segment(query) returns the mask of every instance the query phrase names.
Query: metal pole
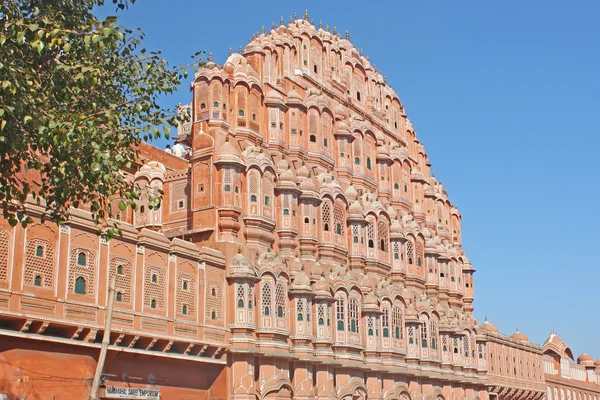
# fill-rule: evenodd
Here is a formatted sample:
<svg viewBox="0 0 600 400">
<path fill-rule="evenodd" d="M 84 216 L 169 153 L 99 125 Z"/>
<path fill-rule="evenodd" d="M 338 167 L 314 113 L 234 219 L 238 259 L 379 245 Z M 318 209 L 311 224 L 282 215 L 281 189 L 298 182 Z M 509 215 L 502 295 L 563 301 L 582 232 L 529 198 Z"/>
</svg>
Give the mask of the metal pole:
<svg viewBox="0 0 600 400">
<path fill-rule="evenodd" d="M 116 287 L 116 274 L 112 279 L 109 287 L 105 320 L 104 332 L 101 347 L 101 349 L 94 377 L 90 394 L 90 400 L 96 400 L 100 397 L 98 393 L 102 374 L 107 353 L 110 342 L 110 337 L 113 311 Z"/>
</svg>

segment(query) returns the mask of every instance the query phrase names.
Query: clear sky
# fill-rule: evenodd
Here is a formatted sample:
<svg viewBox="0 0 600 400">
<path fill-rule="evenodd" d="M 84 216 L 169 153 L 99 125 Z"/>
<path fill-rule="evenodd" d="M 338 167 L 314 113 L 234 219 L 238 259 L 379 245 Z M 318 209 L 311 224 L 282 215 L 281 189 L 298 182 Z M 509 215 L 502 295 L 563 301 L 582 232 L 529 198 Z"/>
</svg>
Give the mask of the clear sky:
<svg viewBox="0 0 600 400">
<path fill-rule="evenodd" d="M 147 35 L 146 47 L 162 51 L 170 63 L 186 63 L 194 52 L 202 50 L 213 53 L 215 63 L 225 62 L 230 46 L 235 51 L 264 25 L 267 30 L 283 16 L 286 22 L 295 11 L 300 18 L 308 7 L 310 18 L 343 32 L 349 30 L 352 42 L 375 64 L 398 94 L 428 154 L 436 177 L 442 182 L 463 215 L 463 246 L 475 269 L 475 315 L 481 323 L 486 315 L 504 333 L 512 334 L 517 327 L 533 341 L 541 345 L 552 329 L 568 343 L 576 357 L 584 351 L 600 359 L 600 278 L 599 247 L 600 218 L 596 202 L 600 201 L 598 154 L 600 142 L 600 1 L 529 0 L 471 1 L 428 0 L 424 1 L 247 1 L 137 0 L 136 4 L 120 15 L 122 25 L 142 28 Z M 168 103 L 190 102 L 189 88 L 186 84 Z M 112 5 L 99 14 L 113 13 Z"/>
</svg>

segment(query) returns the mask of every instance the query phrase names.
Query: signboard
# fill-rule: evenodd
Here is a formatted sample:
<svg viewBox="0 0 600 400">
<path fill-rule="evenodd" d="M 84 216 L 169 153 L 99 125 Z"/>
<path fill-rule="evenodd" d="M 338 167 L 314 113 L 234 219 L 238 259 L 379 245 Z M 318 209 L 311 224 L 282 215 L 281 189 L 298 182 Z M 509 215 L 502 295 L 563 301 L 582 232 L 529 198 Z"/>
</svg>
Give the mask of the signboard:
<svg viewBox="0 0 600 400">
<path fill-rule="evenodd" d="M 105 390 L 105 398 L 110 399 L 125 399 L 148 400 L 160 400 L 160 389 L 151 389 L 137 388 L 125 387 L 107 386 Z"/>
</svg>

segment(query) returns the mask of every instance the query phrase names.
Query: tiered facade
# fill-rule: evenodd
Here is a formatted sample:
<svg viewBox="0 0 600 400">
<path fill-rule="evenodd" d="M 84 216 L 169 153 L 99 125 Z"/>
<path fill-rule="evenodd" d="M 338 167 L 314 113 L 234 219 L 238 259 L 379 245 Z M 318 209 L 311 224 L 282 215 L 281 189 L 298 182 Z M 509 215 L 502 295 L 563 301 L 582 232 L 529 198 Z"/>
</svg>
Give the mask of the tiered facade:
<svg viewBox="0 0 600 400">
<path fill-rule="evenodd" d="M 125 235 L 108 241 L 96 236 L 87 209 L 73 210 L 71 221 L 61 227 L 40 221 L 24 229 L 0 221 L 0 391 L 19 397 L 34 390 L 41 399 L 48 398 L 32 383 L 48 375 L 65 384 L 53 388 L 76 398 L 86 398 L 102 335 L 109 280 L 116 275 L 117 291 L 109 356 L 105 369 L 106 386 L 160 387 L 162 398 L 295 399 L 505 399 L 536 400 L 545 395 L 548 356 L 519 332 L 509 338 L 499 334 L 489 322 L 479 326 L 473 316 L 474 271 L 461 246 L 461 217 L 441 184 L 431 174 L 428 158 L 398 97 L 372 65 L 346 38 L 298 18 L 255 37 L 241 54 L 233 53 L 221 67 L 211 61 L 194 76 L 191 121 L 179 130 L 178 140 L 192 149 L 189 161 L 143 144 L 140 164 L 126 172 L 134 182 L 166 192 L 161 207 L 151 209 L 143 198 L 137 212 L 127 211 L 116 216 Z M 594 367 L 586 364 L 590 400 L 600 389 Z M 40 215 L 32 203 L 31 214 Z"/>
</svg>

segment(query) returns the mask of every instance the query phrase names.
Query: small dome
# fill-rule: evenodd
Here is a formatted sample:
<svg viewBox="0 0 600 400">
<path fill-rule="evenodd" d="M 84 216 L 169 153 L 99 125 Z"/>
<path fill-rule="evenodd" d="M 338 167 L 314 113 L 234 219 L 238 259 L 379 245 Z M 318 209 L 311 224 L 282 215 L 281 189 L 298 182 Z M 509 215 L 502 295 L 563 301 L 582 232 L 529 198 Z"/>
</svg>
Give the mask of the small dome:
<svg viewBox="0 0 600 400">
<path fill-rule="evenodd" d="M 218 154 L 215 161 L 223 163 L 242 163 L 238 150 L 228 141 L 227 141 L 219 147 Z"/>
<path fill-rule="evenodd" d="M 346 198 L 350 200 L 354 200 L 358 197 L 358 193 L 354 187 L 353 185 L 349 185 L 345 192 Z"/>
<path fill-rule="evenodd" d="M 497 327 L 491 323 L 486 319 L 482 327 L 484 331 L 494 333 L 499 333 L 499 331 Z"/>
<path fill-rule="evenodd" d="M 364 211 L 362 207 L 358 201 L 356 200 L 350 205 L 349 210 L 349 214 L 354 215 L 363 215 Z"/>
<path fill-rule="evenodd" d="M 346 109 L 340 104 L 339 103 L 336 107 L 335 111 L 336 117 L 337 118 L 345 119 L 346 117 Z"/>
<path fill-rule="evenodd" d="M 528 337 L 522 333 L 518 331 L 518 328 L 517 331 L 510 336 L 510 338 L 515 340 L 528 342 Z"/>
<path fill-rule="evenodd" d="M 584 353 L 585 354 L 581 354 L 577 359 L 577 363 L 580 364 L 585 365 L 592 366 L 594 361 L 593 359 L 594 358 L 589 355 Z"/>
<path fill-rule="evenodd" d="M 378 303 L 379 303 L 377 298 L 374 294 L 370 293 L 368 293 L 365 297 L 364 303 L 366 304 L 364 305 L 378 305 Z"/>
<path fill-rule="evenodd" d="M 295 286 L 310 286 L 310 281 L 305 272 L 302 270 L 295 274 L 293 282 Z"/>
<path fill-rule="evenodd" d="M 316 186 L 312 179 L 310 178 L 305 178 L 300 185 L 300 189 L 304 191 L 314 191 L 316 190 Z"/>
<path fill-rule="evenodd" d="M 297 177 L 302 179 L 303 180 L 307 178 L 309 174 L 308 168 L 304 165 L 302 165 L 297 171 Z"/>
<path fill-rule="evenodd" d="M 402 227 L 400 223 L 397 219 L 394 219 L 391 224 L 391 232 L 394 233 L 402 233 Z"/>
<path fill-rule="evenodd" d="M 600 359 L 596 360 L 594 364 L 596 367 L 600 367 Z"/>
<path fill-rule="evenodd" d="M 290 169 L 285 170 L 280 176 L 280 181 L 284 181 L 295 182 L 295 177 L 294 172 Z"/>
<path fill-rule="evenodd" d="M 245 256 L 241 254 L 237 254 L 232 260 L 231 265 L 231 270 L 234 275 L 247 275 L 256 276 L 255 270 L 250 261 Z"/>
<path fill-rule="evenodd" d="M 277 91 L 275 90 L 270 90 L 265 99 L 265 104 L 279 103 L 279 104 L 283 103 L 283 98 L 281 94 Z"/>
<path fill-rule="evenodd" d="M 322 276 L 315 282 L 314 287 L 315 292 L 318 292 L 330 294 L 330 286 L 326 279 Z"/>
<path fill-rule="evenodd" d="M 302 104 L 302 98 L 298 92 L 292 87 L 292 88 L 287 94 L 287 102 L 296 104 L 297 103 Z"/>
<path fill-rule="evenodd" d="M 283 158 L 277 162 L 277 170 L 280 171 L 284 171 L 288 169 L 289 167 L 289 163 Z"/>
</svg>

